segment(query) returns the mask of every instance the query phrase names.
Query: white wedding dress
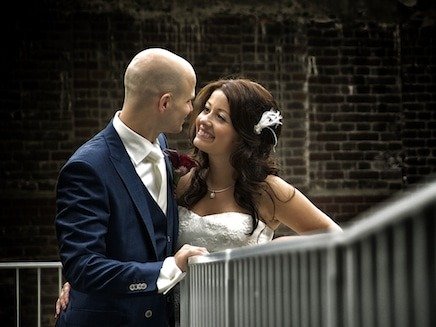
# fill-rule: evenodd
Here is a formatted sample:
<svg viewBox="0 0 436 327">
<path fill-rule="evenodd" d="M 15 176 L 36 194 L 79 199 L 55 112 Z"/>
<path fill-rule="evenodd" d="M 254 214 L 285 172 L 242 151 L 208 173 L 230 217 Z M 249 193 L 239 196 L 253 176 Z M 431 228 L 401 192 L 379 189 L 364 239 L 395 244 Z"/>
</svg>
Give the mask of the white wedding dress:
<svg viewBox="0 0 436 327">
<path fill-rule="evenodd" d="M 205 247 L 210 252 L 215 252 L 227 249 L 251 245 L 261 244 L 271 241 L 275 232 L 260 220 L 257 227 L 251 235 L 252 227 L 252 219 L 250 215 L 236 212 L 229 212 L 200 216 L 184 207 L 179 206 L 179 228 L 178 247 L 187 244 Z"/>
</svg>

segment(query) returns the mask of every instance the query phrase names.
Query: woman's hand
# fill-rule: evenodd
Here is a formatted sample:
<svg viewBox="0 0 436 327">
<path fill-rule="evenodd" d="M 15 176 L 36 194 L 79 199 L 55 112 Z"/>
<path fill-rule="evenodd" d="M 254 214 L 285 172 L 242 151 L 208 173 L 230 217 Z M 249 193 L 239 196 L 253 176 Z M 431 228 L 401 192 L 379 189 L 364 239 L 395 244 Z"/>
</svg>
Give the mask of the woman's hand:
<svg viewBox="0 0 436 327">
<path fill-rule="evenodd" d="M 61 311 L 66 309 L 69 302 L 69 294 L 71 286 L 70 285 L 67 281 L 63 286 L 59 296 L 56 302 L 55 309 L 55 318 L 57 318 L 61 312 Z"/>
<path fill-rule="evenodd" d="M 203 247 L 192 246 L 188 244 L 184 244 L 177 252 L 174 257 L 175 259 L 176 264 L 182 272 L 185 272 L 187 268 L 187 265 L 189 257 L 200 255 L 204 255 L 209 253 L 207 249 Z"/>
</svg>

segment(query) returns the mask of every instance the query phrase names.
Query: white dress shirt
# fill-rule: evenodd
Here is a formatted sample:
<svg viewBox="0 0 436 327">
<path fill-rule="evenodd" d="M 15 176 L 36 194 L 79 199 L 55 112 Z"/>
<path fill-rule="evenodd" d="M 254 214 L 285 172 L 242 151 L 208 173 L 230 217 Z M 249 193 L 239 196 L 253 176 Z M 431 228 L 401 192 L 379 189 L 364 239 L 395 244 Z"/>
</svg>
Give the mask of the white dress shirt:
<svg viewBox="0 0 436 327">
<path fill-rule="evenodd" d="M 121 111 L 117 111 L 114 116 L 113 125 L 121 140 L 133 164 L 138 175 L 153 198 L 159 205 L 166 216 L 167 202 L 167 179 L 166 168 L 163 154 L 159 145 L 158 139 L 153 143 L 146 139 L 129 128 L 120 120 L 119 115 Z M 174 257 L 169 257 L 164 260 L 157 282 L 158 292 L 165 294 L 185 276 L 175 263 Z M 158 163 L 161 174 L 161 185 L 160 190 L 157 189 L 154 165 L 153 160 L 146 159 L 153 150 L 156 153 L 161 157 Z"/>
<path fill-rule="evenodd" d="M 113 124 L 115 129 L 119 135 L 126 150 L 133 164 L 138 175 L 155 201 L 159 204 L 163 212 L 166 214 L 167 204 L 167 179 L 166 168 L 163 154 L 157 138 L 153 144 L 148 140 L 135 132 L 128 127 L 120 120 L 119 115 L 120 111 L 117 111 L 113 120 Z M 159 191 L 156 186 L 156 175 L 153 165 L 154 165 L 153 161 L 156 159 L 148 159 L 149 156 L 152 151 L 161 157 L 157 164 L 161 175 L 161 187 Z"/>
</svg>

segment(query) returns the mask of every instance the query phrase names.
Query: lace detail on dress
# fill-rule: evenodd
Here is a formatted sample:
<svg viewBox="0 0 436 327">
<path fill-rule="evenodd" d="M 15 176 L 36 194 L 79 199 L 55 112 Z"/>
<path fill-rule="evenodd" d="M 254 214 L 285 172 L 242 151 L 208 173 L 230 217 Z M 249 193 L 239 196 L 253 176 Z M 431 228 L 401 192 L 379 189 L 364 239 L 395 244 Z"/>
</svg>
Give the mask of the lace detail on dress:
<svg viewBox="0 0 436 327">
<path fill-rule="evenodd" d="M 200 216 L 184 207 L 179 206 L 179 227 L 178 248 L 186 243 L 197 246 L 202 246 L 207 248 L 209 252 L 215 252 L 237 247 L 267 243 L 273 239 L 274 231 L 261 221 L 259 221 L 258 225 L 252 235 L 249 234 L 252 229 L 252 223 L 251 216 L 247 214 L 236 212 L 229 212 L 204 216 Z"/>
</svg>

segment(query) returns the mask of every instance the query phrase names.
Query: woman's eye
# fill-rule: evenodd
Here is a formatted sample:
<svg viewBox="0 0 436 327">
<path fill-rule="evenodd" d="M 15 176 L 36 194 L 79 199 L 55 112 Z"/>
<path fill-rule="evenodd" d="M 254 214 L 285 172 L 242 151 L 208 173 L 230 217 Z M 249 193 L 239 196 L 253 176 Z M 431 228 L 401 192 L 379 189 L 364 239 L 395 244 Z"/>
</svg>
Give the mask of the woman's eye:
<svg viewBox="0 0 436 327">
<path fill-rule="evenodd" d="M 226 118 L 224 116 L 220 115 L 218 115 L 218 118 L 223 121 L 226 121 Z"/>
</svg>

